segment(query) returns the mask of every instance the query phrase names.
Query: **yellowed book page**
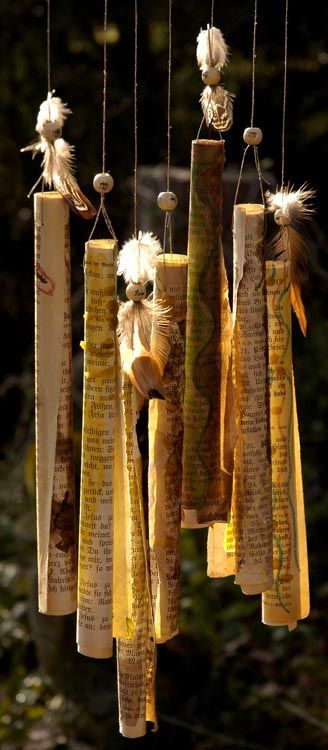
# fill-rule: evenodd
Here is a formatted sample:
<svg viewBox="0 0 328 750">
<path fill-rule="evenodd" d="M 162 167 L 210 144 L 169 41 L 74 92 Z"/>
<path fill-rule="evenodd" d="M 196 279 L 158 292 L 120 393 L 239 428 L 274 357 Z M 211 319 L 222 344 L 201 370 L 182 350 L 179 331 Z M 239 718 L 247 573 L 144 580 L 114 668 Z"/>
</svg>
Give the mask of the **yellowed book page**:
<svg viewBox="0 0 328 750">
<path fill-rule="evenodd" d="M 71 320 L 69 217 L 68 205 L 58 192 L 37 193 L 34 198 L 35 232 L 35 371 L 36 393 L 36 481 L 39 611 L 50 615 L 64 615 L 76 610 L 77 572 L 75 498 L 73 450 Z"/>
<path fill-rule="evenodd" d="M 153 607 L 156 641 L 161 644 L 178 633 L 180 566 L 179 544 L 180 538 L 182 482 L 183 406 L 187 281 L 187 255 L 167 254 L 158 258 L 155 278 L 154 297 L 163 301 L 164 305 L 170 307 L 171 326 L 168 341 L 168 358 L 163 377 L 163 394 L 166 400 L 152 399 L 149 403 L 149 471 L 148 480 L 149 502 L 149 534 L 151 581 Z"/>
<path fill-rule="evenodd" d="M 192 143 L 188 248 L 188 278 L 185 369 L 186 379 L 184 403 L 183 485 L 182 508 L 182 527 L 207 526 L 215 521 L 226 520 L 230 509 L 232 475 L 224 468 L 225 458 L 222 454 L 222 421 L 226 406 L 223 378 L 223 372 L 227 370 L 222 360 L 229 355 L 222 342 L 226 319 L 222 314 L 226 308 L 221 304 L 224 298 L 227 304 L 227 284 L 221 239 L 222 227 L 222 176 L 224 160 L 224 141 L 197 140 Z"/>
<path fill-rule="evenodd" d="M 208 577 L 217 578 L 225 577 L 236 574 L 236 549 L 234 531 L 234 525 L 231 519 L 228 523 L 217 523 L 210 527 L 208 531 L 207 550 L 207 573 Z"/>
<path fill-rule="evenodd" d="M 141 458 L 137 441 L 136 426 L 138 415 L 137 393 L 126 375 L 123 382 L 123 392 L 125 435 L 125 444 L 128 472 L 130 511 L 129 543 L 131 552 L 131 562 L 130 573 L 132 589 L 131 639 L 117 638 L 117 657 L 119 720 L 120 732 L 124 737 L 135 738 L 143 736 L 146 732 L 146 722 L 151 716 L 155 716 L 155 706 L 154 683 L 156 667 L 155 648 L 151 649 L 150 630 L 150 611 L 149 578 L 147 572 L 148 561 L 142 491 L 142 469 Z"/>
<path fill-rule="evenodd" d="M 263 255 L 264 206 L 256 204 L 235 205 L 233 230 L 234 244 L 234 292 L 233 373 L 236 391 L 236 420 L 237 436 L 234 460 L 233 494 L 231 514 L 227 524 L 214 524 L 208 533 L 208 575 L 213 578 L 235 574 L 235 582 L 241 585 L 243 592 L 247 594 L 260 593 L 271 586 L 273 581 L 272 562 L 272 523 L 271 478 L 269 432 L 269 408 L 267 374 L 267 336 L 265 278 Z"/>
<path fill-rule="evenodd" d="M 86 243 L 85 256 L 85 314 L 84 371 L 81 478 L 79 557 L 77 637 L 78 651 L 86 656 L 97 658 L 106 658 L 112 656 L 113 558 L 113 505 L 114 483 L 116 382 L 115 332 L 117 307 L 115 263 L 116 259 L 116 242 L 112 240 L 93 240 Z"/>
<path fill-rule="evenodd" d="M 131 557 L 130 542 L 130 502 L 125 435 L 123 399 L 123 381 L 118 342 L 116 342 L 117 361 L 116 366 L 116 382 L 115 433 L 114 497 L 114 538 L 113 561 L 113 637 L 130 638 L 132 634 L 131 610 L 132 606 Z"/>
<path fill-rule="evenodd" d="M 235 205 L 234 214 L 234 257 L 242 253 L 244 257 L 244 269 L 237 293 L 237 305 L 233 344 L 234 371 L 236 386 L 236 406 L 237 440 L 235 454 L 233 497 L 234 531 L 236 536 L 236 553 L 237 561 L 235 582 L 240 585 L 245 594 L 260 593 L 271 587 L 273 581 L 272 558 L 272 499 L 269 420 L 269 402 L 267 368 L 267 324 L 265 278 L 265 268 L 263 254 L 264 210 L 262 205 L 254 204 Z"/>
<path fill-rule="evenodd" d="M 292 630 L 299 620 L 309 615 L 309 587 L 306 533 L 297 413 L 292 365 L 291 331 L 290 278 L 290 263 L 281 261 L 267 261 L 266 266 L 269 344 L 270 403 L 271 425 L 273 512 L 273 551 L 274 585 L 262 597 L 262 618 L 264 623 L 270 625 L 286 625 Z"/>
</svg>

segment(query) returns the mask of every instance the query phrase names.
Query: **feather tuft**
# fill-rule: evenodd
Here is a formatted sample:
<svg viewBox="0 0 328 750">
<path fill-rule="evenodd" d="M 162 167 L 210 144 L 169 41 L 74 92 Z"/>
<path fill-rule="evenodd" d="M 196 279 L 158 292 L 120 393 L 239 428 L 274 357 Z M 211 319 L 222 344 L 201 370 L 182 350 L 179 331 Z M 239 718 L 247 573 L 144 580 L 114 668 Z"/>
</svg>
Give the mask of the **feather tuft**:
<svg viewBox="0 0 328 750">
<path fill-rule="evenodd" d="M 220 29 L 212 27 L 205 30 L 201 30 L 197 38 L 197 49 L 196 53 L 198 65 L 202 71 L 208 67 L 216 67 L 220 70 L 226 65 L 228 54 L 228 47 Z"/>
<path fill-rule="evenodd" d="M 315 195 L 315 191 L 309 188 L 305 184 L 296 190 L 288 187 L 282 188 L 275 193 L 267 191 L 266 195 L 267 207 L 270 213 L 280 209 L 283 219 L 289 224 L 296 225 L 305 220 L 312 218 L 314 211 L 313 205 L 309 203 Z"/>
<path fill-rule="evenodd" d="M 43 154 L 42 169 L 42 177 L 47 187 L 56 189 L 67 201 L 72 209 L 84 218 L 89 219 L 95 216 L 96 210 L 80 189 L 74 174 L 74 147 L 60 137 L 46 139 L 44 127 L 46 123 L 50 122 L 58 126 L 59 134 L 67 116 L 71 111 L 61 99 L 53 96 L 53 92 L 49 92 L 46 100 L 41 104 L 37 119 L 36 129 L 39 134 L 39 139 L 21 150 L 23 152 L 32 150 L 32 159 L 38 153 Z M 36 188 L 38 181 L 31 192 Z"/>
<path fill-rule="evenodd" d="M 235 95 L 227 91 L 221 86 L 206 86 L 201 95 L 200 102 L 207 127 L 211 127 L 220 132 L 226 131 L 230 129 L 233 123 L 233 104 Z"/>
<path fill-rule="evenodd" d="M 266 259 L 290 261 L 291 277 L 291 303 L 298 320 L 303 335 L 306 336 L 307 326 L 306 314 L 301 294 L 302 285 L 307 272 L 307 261 L 308 249 L 304 238 L 301 233 L 290 224 L 287 226 L 282 226 L 274 238 L 270 241 L 266 247 Z"/>
<path fill-rule="evenodd" d="M 53 92 L 49 92 L 46 100 L 41 103 L 37 119 L 36 130 L 39 134 L 41 132 L 43 127 L 46 122 L 53 122 L 61 128 L 64 124 L 67 117 L 71 112 L 66 103 L 65 103 L 58 97 L 54 97 Z"/>
<path fill-rule="evenodd" d="M 169 332 L 170 320 L 169 316 L 170 308 L 164 308 L 159 301 L 154 301 L 151 294 L 147 299 L 137 302 L 129 301 L 120 305 L 118 313 L 118 338 L 123 371 L 128 375 L 137 389 L 144 397 L 149 398 L 152 392 L 162 395 L 163 388 L 161 376 L 165 366 L 168 353 L 167 339 Z"/>
<path fill-rule="evenodd" d="M 138 283 L 139 282 L 144 283 L 153 280 L 157 255 L 163 251 L 159 240 L 151 232 L 139 233 L 138 239 L 134 236 L 123 245 L 118 257 L 118 275 L 123 275 L 126 282 Z"/>
</svg>

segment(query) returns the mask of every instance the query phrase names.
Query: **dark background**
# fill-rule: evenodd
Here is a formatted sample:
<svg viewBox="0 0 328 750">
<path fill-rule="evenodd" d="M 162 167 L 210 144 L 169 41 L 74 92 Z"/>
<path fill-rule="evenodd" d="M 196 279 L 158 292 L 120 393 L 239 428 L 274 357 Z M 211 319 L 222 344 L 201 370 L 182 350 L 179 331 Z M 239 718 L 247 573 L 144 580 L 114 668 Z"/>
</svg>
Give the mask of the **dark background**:
<svg viewBox="0 0 328 750">
<path fill-rule="evenodd" d="M 294 352 L 308 526 L 312 603 L 311 616 L 290 635 L 285 628 L 268 628 L 260 623 L 260 599 L 243 597 L 232 582 L 207 580 L 204 533 L 185 532 L 182 539 L 183 565 L 180 636 L 159 649 L 158 690 L 160 734 L 135 742 L 136 747 L 167 748 L 168 744 L 198 750 L 218 748 L 328 748 L 328 714 L 327 605 L 328 599 L 326 429 L 328 405 L 328 327 L 324 304 L 327 291 L 327 138 L 328 6 L 317 0 L 304 7 L 290 0 L 286 176 L 298 186 L 305 181 L 316 189 L 317 217 L 307 230 L 309 241 L 309 277 L 304 294 L 310 326 L 306 341 L 294 326 Z M 18 152 L 20 147 L 33 140 L 37 111 L 47 93 L 45 28 L 46 3 L 0 0 L 1 22 L 0 116 L 1 313 L 0 510 L 0 615 L 0 745 L 3 750 L 81 750 L 132 747 L 118 735 L 114 661 L 99 664 L 75 655 L 74 618 L 48 618 L 37 615 L 35 588 L 35 523 L 33 379 L 33 228 L 32 203 L 25 195 L 40 174 L 40 162 Z M 76 145 L 77 175 L 83 190 L 96 202 L 91 182 L 101 163 L 102 3 L 57 0 L 52 11 L 52 86 L 73 111 L 65 126 L 64 137 Z M 157 167 L 166 157 L 167 33 L 167 3 L 140 0 L 139 49 L 139 163 L 151 168 L 140 172 L 139 225 L 162 232 L 162 217 L 156 206 L 156 192 L 164 186 L 163 172 Z M 131 176 L 133 169 L 133 2 L 110 2 L 109 45 L 108 166 L 116 182 L 108 204 L 120 242 L 128 238 L 131 228 Z M 209 20 L 210 2 L 175 0 L 173 5 L 172 164 L 188 169 L 191 139 L 196 137 L 201 118 L 198 102 L 202 84 L 195 60 L 195 37 Z M 228 89 L 236 94 L 234 127 L 226 137 L 225 217 L 225 252 L 229 262 L 231 202 L 243 146 L 242 131 L 249 123 L 253 2 L 217 2 L 214 21 L 224 32 L 232 54 L 225 78 Z M 273 183 L 280 173 L 283 35 L 283 1 L 259 2 L 255 125 L 262 127 L 265 136 L 260 151 L 263 168 Z M 82 337 L 83 279 L 83 247 L 91 228 L 80 219 L 71 216 L 75 436 L 77 449 L 80 441 L 82 359 L 78 344 Z M 187 171 L 178 171 L 180 200 L 175 219 L 177 251 L 186 250 L 188 190 Z M 245 173 L 244 198 L 249 199 L 256 182 L 252 172 Z"/>
</svg>

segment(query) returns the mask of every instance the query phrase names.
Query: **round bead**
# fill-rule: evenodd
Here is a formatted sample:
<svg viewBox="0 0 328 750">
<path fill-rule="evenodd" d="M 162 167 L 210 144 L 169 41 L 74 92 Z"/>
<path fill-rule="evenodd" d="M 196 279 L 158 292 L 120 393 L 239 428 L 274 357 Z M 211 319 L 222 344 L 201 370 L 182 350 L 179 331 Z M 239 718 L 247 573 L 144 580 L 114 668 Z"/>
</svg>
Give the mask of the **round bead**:
<svg viewBox="0 0 328 750">
<path fill-rule="evenodd" d="M 243 137 L 244 142 L 248 145 L 252 145 L 255 146 L 261 143 L 263 138 L 263 134 L 261 129 L 256 127 L 249 127 L 244 130 Z"/>
<path fill-rule="evenodd" d="M 157 199 L 157 204 L 160 209 L 164 211 L 173 211 L 176 207 L 178 202 L 177 197 L 174 192 L 169 191 L 165 192 L 160 192 Z"/>
<path fill-rule="evenodd" d="M 93 186 L 96 191 L 100 193 L 108 193 L 112 190 L 114 183 L 113 177 L 108 173 L 99 173 L 94 176 L 93 182 Z"/>
<path fill-rule="evenodd" d="M 283 209 L 279 208 L 274 213 L 274 219 L 276 223 L 280 226 L 287 226 L 291 224 L 291 218 L 289 213 L 287 209 Z"/>
<path fill-rule="evenodd" d="M 220 77 L 220 72 L 217 68 L 213 67 L 208 67 L 203 70 L 201 75 L 203 83 L 206 85 L 217 85 L 220 81 L 221 75 Z"/>
<path fill-rule="evenodd" d="M 140 282 L 136 283 L 130 282 L 126 289 L 126 295 L 129 300 L 136 302 L 140 301 L 146 297 L 146 288 L 144 284 Z"/>
<path fill-rule="evenodd" d="M 61 127 L 56 122 L 49 121 L 44 122 L 40 131 L 41 136 L 42 136 L 48 141 L 54 142 L 53 141 L 58 138 L 61 137 L 62 131 Z"/>
</svg>

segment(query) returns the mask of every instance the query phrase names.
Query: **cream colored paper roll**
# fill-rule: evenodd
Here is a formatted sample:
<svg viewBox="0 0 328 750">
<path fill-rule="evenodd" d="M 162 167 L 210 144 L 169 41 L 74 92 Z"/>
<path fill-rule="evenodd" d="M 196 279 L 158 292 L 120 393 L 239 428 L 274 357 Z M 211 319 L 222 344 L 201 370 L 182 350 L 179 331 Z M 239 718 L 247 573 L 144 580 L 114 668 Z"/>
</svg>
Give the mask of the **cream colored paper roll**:
<svg viewBox="0 0 328 750">
<path fill-rule="evenodd" d="M 67 203 L 58 192 L 37 193 L 34 198 L 35 234 L 35 365 L 36 387 L 36 480 L 39 612 L 51 615 L 63 615 L 75 611 L 77 568 L 74 473 L 73 456 L 72 373 L 71 336 L 69 214 Z"/>
<path fill-rule="evenodd" d="M 226 452 L 223 443 L 223 428 L 226 406 L 226 386 L 230 349 L 229 334 L 231 325 L 226 274 L 221 240 L 222 226 L 222 176 L 224 160 L 224 141 L 196 140 L 192 144 L 188 250 L 188 279 L 185 370 L 183 467 L 182 527 L 207 526 L 213 522 L 227 520 L 231 502 L 232 466 L 232 451 Z"/>
<path fill-rule="evenodd" d="M 86 243 L 85 256 L 85 306 L 84 377 L 82 443 L 78 595 L 77 639 L 78 651 L 86 656 L 97 658 L 106 658 L 112 656 L 113 568 L 113 532 L 115 457 L 116 379 L 116 347 L 115 336 L 117 305 L 116 296 L 116 242 L 112 240 L 93 240 Z"/>
<path fill-rule="evenodd" d="M 179 541 L 180 537 L 182 481 L 183 406 L 186 308 L 187 288 L 187 256 L 178 254 L 166 254 L 158 257 L 155 279 L 154 292 L 155 299 L 162 300 L 164 305 L 170 307 L 171 326 L 168 341 L 168 358 L 163 377 L 163 394 L 166 400 L 152 399 L 149 403 L 149 535 L 151 582 L 156 642 L 162 643 L 178 633 L 180 566 Z"/>
<path fill-rule="evenodd" d="M 306 534 L 297 412 L 292 365 L 291 333 L 290 274 L 290 263 L 281 261 L 271 261 L 266 263 L 269 345 L 270 402 L 271 428 L 273 521 L 273 551 L 274 585 L 262 595 L 262 618 L 264 623 L 270 625 L 287 625 L 291 631 L 296 626 L 298 620 L 308 616 L 310 607 Z"/>
<path fill-rule="evenodd" d="M 219 577 L 235 574 L 235 580 L 246 594 L 260 593 L 270 587 L 273 581 L 272 558 L 272 516 L 268 386 L 267 375 L 267 333 L 265 279 L 263 252 L 264 207 L 257 204 L 240 204 L 234 208 L 234 301 L 233 366 L 236 391 L 236 414 L 237 438 L 235 450 L 232 510 L 228 524 L 215 524 L 208 532 L 208 576 Z"/>
</svg>

